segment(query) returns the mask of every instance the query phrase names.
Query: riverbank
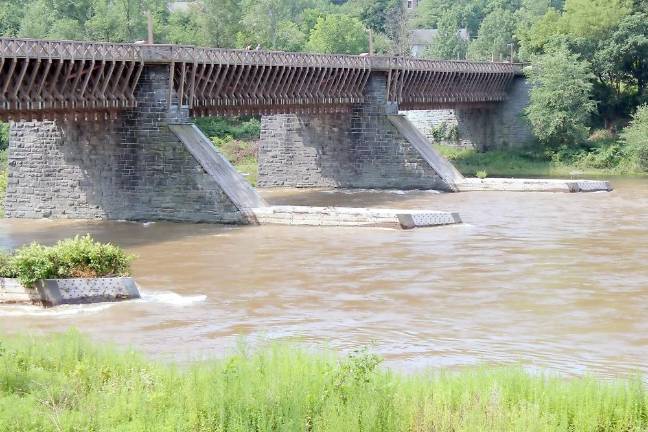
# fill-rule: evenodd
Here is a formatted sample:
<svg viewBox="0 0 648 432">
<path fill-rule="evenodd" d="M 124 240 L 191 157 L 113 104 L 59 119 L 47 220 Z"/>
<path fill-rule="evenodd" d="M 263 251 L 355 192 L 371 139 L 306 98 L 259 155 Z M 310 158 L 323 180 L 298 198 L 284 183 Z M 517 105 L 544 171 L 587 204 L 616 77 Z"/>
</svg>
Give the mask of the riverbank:
<svg viewBox="0 0 648 432">
<path fill-rule="evenodd" d="M 255 353 L 243 348 L 227 357 L 180 368 L 148 360 L 132 351 L 124 352 L 91 344 L 75 332 L 49 337 L 0 337 L 0 429 L 5 431 L 114 430 L 268 431 L 273 430 L 300 431 L 467 431 L 486 430 L 617 431 L 644 430 L 648 425 L 648 394 L 640 381 L 597 381 L 591 378 L 564 379 L 527 373 L 519 368 L 478 369 L 409 375 L 392 372 L 382 367 L 380 358 L 362 350 L 341 359 L 328 352 L 311 352 L 285 345 L 273 345 Z"/>
<path fill-rule="evenodd" d="M 637 177 L 646 176 L 647 173 L 636 171 L 629 157 L 623 153 L 623 149 L 616 144 L 610 143 L 591 149 L 565 151 L 534 149 L 508 150 L 495 150 L 483 152 L 478 152 L 472 149 L 463 149 L 435 144 L 436 149 L 445 157 L 450 160 L 463 175 L 469 177 L 483 176 L 492 177 L 530 177 L 535 178 L 544 177 L 553 178 L 557 177 L 570 178 L 617 176 L 632 176 Z"/>
</svg>

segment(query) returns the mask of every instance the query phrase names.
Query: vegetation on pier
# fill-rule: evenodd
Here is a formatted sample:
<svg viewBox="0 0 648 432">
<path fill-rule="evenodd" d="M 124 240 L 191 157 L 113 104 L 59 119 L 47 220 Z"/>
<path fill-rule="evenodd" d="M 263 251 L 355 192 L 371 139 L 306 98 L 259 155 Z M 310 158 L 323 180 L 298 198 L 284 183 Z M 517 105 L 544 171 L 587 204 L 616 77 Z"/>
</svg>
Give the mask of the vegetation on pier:
<svg viewBox="0 0 648 432">
<path fill-rule="evenodd" d="M 59 241 L 54 246 L 45 246 L 35 243 L 24 246 L 10 253 L 0 253 L 0 277 L 17 278 L 25 285 L 29 286 L 42 279 L 87 278 L 125 276 L 130 273 L 130 264 L 133 257 L 115 245 L 96 242 L 88 235 Z"/>
<path fill-rule="evenodd" d="M 640 381 L 600 381 L 590 378 L 567 379 L 528 373 L 517 367 L 422 373 L 407 376 L 380 367 L 381 358 L 361 350 L 341 359 L 328 352 L 314 353 L 282 345 L 275 345 L 256 351 L 245 349 L 221 359 L 179 367 L 150 361 L 131 351 L 123 352 L 90 344 L 75 332 L 51 337 L 0 337 L 0 431 L 36 431 L 232 431 L 479 431 L 493 430 L 546 431 L 639 431 L 648 428 L 648 393 Z"/>
<path fill-rule="evenodd" d="M 197 126 L 211 139 L 215 146 L 252 185 L 256 185 L 258 170 L 258 143 L 260 135 L 261 124 L 259 119 L 255 117 L 239 117 L 235 118 L 208 118 L 196 119 Z"/>
</svg>

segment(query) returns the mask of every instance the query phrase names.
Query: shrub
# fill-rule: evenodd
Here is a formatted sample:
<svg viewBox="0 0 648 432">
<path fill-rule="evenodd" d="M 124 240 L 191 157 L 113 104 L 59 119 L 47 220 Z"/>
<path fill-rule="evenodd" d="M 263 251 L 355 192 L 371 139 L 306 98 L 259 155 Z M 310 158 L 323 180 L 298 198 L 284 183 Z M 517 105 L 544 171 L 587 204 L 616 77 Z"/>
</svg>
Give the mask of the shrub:
<svg viewBox="0 0 648 432">
<path fill-rule="evenodd" d="M 480 179 L 484 179 L 487 178 L 488 174 L 487 171 L 483 170 L 478 170 L 475 175 L 476 175 L 476 177 Z"/>
<path fill-rule="evenodd" d="M 232 164 L 237 165 L 249 161 L 256 161 L 258 153 L 258 142 L 254 141 L 250 142 L 233 139 L 230 135 L 223 138 L 213 137 L 211 139 L 216 148 L 220 150 L 223 154 Z"/>
<path fill-rule="evenodd" d="M 631 155 L 636 168 L 642 171 L 648 171 L 648 105 L 642 105 L 636 111 L 630 124 L 621 134 L 622 139 Z"/>
<path fill-rule="evenodd" d="M 226 138 L 228 135 L 232 139 L 244 140 L 245 139 L 251 139 L 255 140 L 260 137 L 261 123 L 259 119 L 255 117 L 241 117 L 231 118 L 209 117 L 205 118 L 196 119 L 197 126 L 209 137 Z"/>
<path fill-rule="evenodd" d="M 42 279 L 60 278 L 93 277 L 127 276 L 130 272 L 130 264 L 133 257 L 127 254 L 120 248 L 111 244 L 103 244 L 95 241 L 88 235 L 60 241 L 52 247 L 48 247 L 34 243 L 23 247 L 17 250 L 11 255 L 4 254 L 0 256 L 0 277 L 16 277 L 24 284 L 29 286 Z"/>
<path fill-rule="evenodd" d="M 589 140 L 591 142 L 602 142 L 611 141 L 615 139 L 615 136 L 613 132 L 607 129 L 598 129 L 591 133 Z"/>
<path fill-rule="evenodd" d="M 8 145 L 9 137 L 9 124 L 0 122 L 0 150 L 4 150 L 7 149 Z"/>
<path fill-rule="evenodd" d="M 432 128 L 430 132 L 431 132 L 432 137 L 435 142 L 459 142 L 459 132 L 457 124 L 450 124 L 443 122 L 438 125 Z"/>
<path fill-rule="evenodd" d="M 585 140 L 592 114 L 595 110 L 596 106 L 592 98 L 592 85 L 591 81 L 593 77 L 590 64 L 575 54 L 571 53 L 567 48 L 561 47 L 552 52 L 532 58 L 532 66 L 525 71 L 532 86 L 530 93 L 530 103 L 525 112 L 535 134 L 542 142 L 556 146 L 566 145 L 572 146 Z"/>
<path fill-rule="evenodd" d="M 12 255 L 6 252 L 0 252 L 0 274 L 3 277 L 14 278 L 18 277 L 18 271 L 14 264 L 12 259 Z"/>
</svg>

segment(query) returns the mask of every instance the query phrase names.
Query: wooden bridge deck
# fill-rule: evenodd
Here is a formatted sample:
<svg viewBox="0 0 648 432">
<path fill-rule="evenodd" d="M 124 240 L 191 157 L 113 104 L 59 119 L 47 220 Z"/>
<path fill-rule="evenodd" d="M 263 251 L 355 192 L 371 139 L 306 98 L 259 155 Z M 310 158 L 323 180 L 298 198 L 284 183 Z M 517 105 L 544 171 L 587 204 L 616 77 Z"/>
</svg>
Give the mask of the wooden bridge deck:
<svg viewBox="0 0 648 432">
<path fill-rule="evenodd" d="M 387 74 L 387 101 L 399 104 L 401 109 L 418 109 L 499 102 L 506 98 L 508 87 L 520 69 L 514 64 L 426 60 L 398 57 L 335 55 L 218 49 L 171 45 L 143 45 L 0 38 L 0 119 L 72 117 L 103 118 L 136 106 L 135 91 L 143 69 L 148 65 L 169 65 L 169 91 L 175 92 L 182 105 L 189 107 L 194 115 L 330 112 L 349 111 L 353 105 L 363 102 L 366 83 L 372 73 Z"/>
</svg>

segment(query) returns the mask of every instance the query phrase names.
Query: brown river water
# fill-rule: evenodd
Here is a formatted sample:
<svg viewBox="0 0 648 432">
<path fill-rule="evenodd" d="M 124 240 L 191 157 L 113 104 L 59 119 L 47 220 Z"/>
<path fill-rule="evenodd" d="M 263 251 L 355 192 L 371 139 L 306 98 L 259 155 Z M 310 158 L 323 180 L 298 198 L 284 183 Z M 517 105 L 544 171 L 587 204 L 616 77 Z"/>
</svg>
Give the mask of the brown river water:
<svg viewBox="0 0 648 432">
<path fill-rule="evenodd" d="M 264 194 L 274 204 L 297 204 L 387 207 L 460 211 L 464 225 L 402 231 L 376 228 L 248 227 L 159 223 L 40 221 L 0 220 L 0 247 L 9 248 L 34 240 L 46 243 L 87 231 L 100 240 L 120 244 L 138 256 L 133 273 L 141 287 L 144 299 L 125 303 L 59 307 L 45 311 L 31 306 L 0 306 L 0 331 L 52 332 L 75 327 L 93 339 L 131 346 L 160 359 L 183 361 L 221 355 L 232 350 L 243 337 L 249 344 L 278 339 L 345 352 L 366 345 L 385 357 L 387 364 L 398 369 L 517 363 L 571 375 L 589 373 L 606 377 L 648 372 L 648 179 L 617 179 L 614 193 L 571 194 L 486 192 L 447 194 L 417 191 L 411 192 L 272 191 Z"/>
</svg>

